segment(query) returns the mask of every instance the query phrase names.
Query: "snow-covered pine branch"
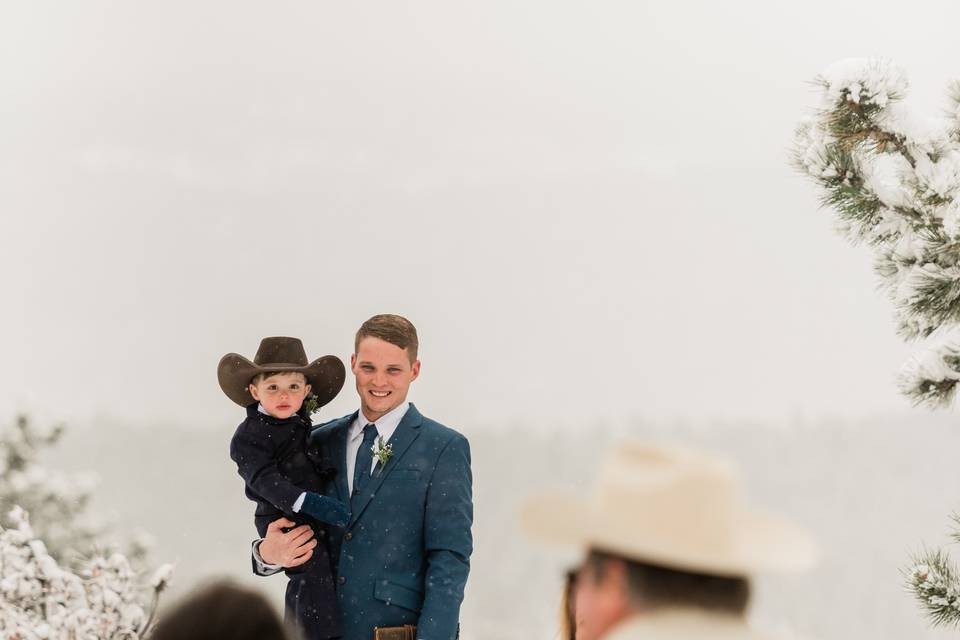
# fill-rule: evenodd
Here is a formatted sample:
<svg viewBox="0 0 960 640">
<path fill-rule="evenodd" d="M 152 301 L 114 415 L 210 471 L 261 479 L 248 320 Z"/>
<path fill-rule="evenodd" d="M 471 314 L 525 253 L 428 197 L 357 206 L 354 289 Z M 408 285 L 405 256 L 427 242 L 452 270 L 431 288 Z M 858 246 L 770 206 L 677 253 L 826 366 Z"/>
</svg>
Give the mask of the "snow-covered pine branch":
<svg viewBox="0 0 960 640">
<path fill-rule="evenodd" d="M 21 638 L 25 640 L 126 639 L 142 638 L 149 631 L 160 594 L 166 586 L 170 572 L 169 566 L 161 567 L 148 585 L 144 585 L 125 557 L 117 552 L 108 556 L 96 555 L 86 560 L 74 571 L 61 567 L 47 551 L 45 544 L 34 534 L 26 512 L 17 506 L 6 517 L 14 526 L 0 530 L 0 635 L 5 638 Z"/>
<path fill-rule="evenodd" d="M 89 504 L 99 480 L 95 473 L 68 473 L 48 468 L 41 464 L 40 458 L 45 450 L 58 444 L 64 433 L 63 427 L 41 428 L 25 415 L 18 415 L 12 425 L 0 428 L 0 526 L 11 527 L 17 525 L 7 516 L 16 505 L 31 513 L 31 526 L 39 538 L 43 540 L 50 555 L 60 562 L 69 564 L 87 555 L 94 546 L 102 548 L 120 548 L 136 568 L 146 567 L 152 542 L 146 534 L 140 533 L 122 542 L 112 539 L 108 527 L 92 518 L 88 513 Z"/>
<path fill-rule="evenodd" d="M 43 449 L 55 445 L 62 436 L 63 428 L 39 429 L 25 416 L 18 416 L 12 426 L 0 429 L 0 637 L 27 640 L 105 640 L 142 638 L 151 628 L 160 594 L 170 579 L 171 565 L 159 567 L 147 585 L 143 580 L 150 544 L 141 535 L 126 543 L 126 554 L 116 551 L 118 544 L 108 539 L 108 527 L 92 523 L 86 512 L 97 479 L 91 474 L 68 474 L 44 468 L 38 460 Z"/>
<path fill-rule="evenodd" d="M 919 403 L 924 403 L 930 406 L 944 406 L 951 402 L 955 394 L 960 376 L 960 329 L 955 328 L 944 335 L 931 338 L 925 347 L 913 355 L 903 366 L 898 377 L 899 386 L 902 392 Z"/>
<path fill-rule="evenodd" d="M 913 557 L 910 565 L 903 573 L 907 590 L 912 593 L 934 626 L 960 626 L 960 571 L 944 549 L 923 550 Z M 955 542 L 960 542 L 960 516 L 955 514 L 951 517 L 954 527 L 950 534 Z"/>
<path fill-rule="evenodd" d="M 63 428 L 59 426 L 49 429 L 40 429 L 26 415 L 19 415 L 13 425 L 0 429 L 0 526 L 9 527 L 17 525 L 8 518 L 14 507 L 20 507 L 31 513 L 34 531 L 44 540 L 51 555 L 59 560 L 80 555 L 90 549 L 102 530 L 86 516 L 86 510 L 98 480 L 94 474 L 68 474 L 47 469 L 38 460 L 43 450 L 56 445 L 63 433 Z"/>
<path fill-rule="evenodd" d="M 951 401 L 958 381 L 956 340 L 951 329 L 960 323 L 960 84 L 951 85 L 948 118 L 925 120 L 915 117 L 902 102 L 909 85 L 903 72 L 887 60 L 861 59 L 838 62 L 814 81 L 821 91 L 821 105 L 816 115 L 803 121 L 797 129 L 792 157 L 794 166 L 814 180 L 821 191 L 821 203 L 837 212 L 839 230 L 851 240 L 869 245 L 875 253 L 874 268 L 893 304 L 899 333 L 907 339 L 926 339 L 935 333 L 946 337 L 932 339 L 926 349 L 905 365 L 900 377 L 901 389 L 917 402 L 939 407 Z"/>
</svg>

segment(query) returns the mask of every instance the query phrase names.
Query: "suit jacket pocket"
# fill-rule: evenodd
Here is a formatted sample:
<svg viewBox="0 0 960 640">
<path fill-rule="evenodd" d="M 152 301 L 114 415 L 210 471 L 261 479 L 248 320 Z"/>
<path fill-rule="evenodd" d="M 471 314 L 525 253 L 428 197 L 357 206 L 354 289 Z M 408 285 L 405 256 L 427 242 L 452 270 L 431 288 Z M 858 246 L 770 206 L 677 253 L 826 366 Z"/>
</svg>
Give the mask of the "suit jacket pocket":
<svg viewBox="0 0 960 640">
<path fill-rule="evenodd" d="M 421 473 L 419 469 L 409 468 L 398 468 L 390 472 L 390 481 L 419 481 L 421 477 Z"/>
<path fill-rule="evenodd" d="M 386 580 L 382 579 L 375 582 L 374 597 L 388 605 L 395 605 L 419 613 L 421 610 L 423 597 L 420 591 Z"/>
</svg>

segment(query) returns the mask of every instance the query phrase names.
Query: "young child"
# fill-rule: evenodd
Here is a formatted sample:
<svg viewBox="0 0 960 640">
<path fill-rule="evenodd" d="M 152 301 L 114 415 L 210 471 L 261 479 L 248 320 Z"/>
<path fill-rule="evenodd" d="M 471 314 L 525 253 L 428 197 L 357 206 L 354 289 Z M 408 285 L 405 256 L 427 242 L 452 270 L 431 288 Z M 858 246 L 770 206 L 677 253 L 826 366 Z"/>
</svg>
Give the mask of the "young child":
<svg viewBox="0 0 960 640">
<path fill-rule="evenodd" d="M 308 443 L 312 423 L 304 402 L 312 391 L 316 408 L 331 402 L 342 387 L 345 376 L 344 364 L 336 356 L 326 356 L 309 363 L 300 339 L 271 336 L 262 340 L 253 362 L 235 353 L 226 354 L 217 366 L 220 387 L 229 398 L 246 409 L 247 417 L 238 427 L 231 441 L 230 453 L 246 486 L 246 496 L 257 503 L 254 521 L 260 536 L 265 537 L 268 524 L 284 515 L 299 524 L 306 523 L 313 525 L 318 543 L 310 560 L 300 566 L 286 570 L 289 580 L 286 592 L 286 619 L 296 624 L 308 640 L 338 638 L 341 632 L 334 581 L 327 544 L 326 525 L 344 527 L 349 519 L 349 509 L 341 501 L 322 495 L 324 485 L 336 471 L 315 467 L 321 453 Z"/>
</svg>

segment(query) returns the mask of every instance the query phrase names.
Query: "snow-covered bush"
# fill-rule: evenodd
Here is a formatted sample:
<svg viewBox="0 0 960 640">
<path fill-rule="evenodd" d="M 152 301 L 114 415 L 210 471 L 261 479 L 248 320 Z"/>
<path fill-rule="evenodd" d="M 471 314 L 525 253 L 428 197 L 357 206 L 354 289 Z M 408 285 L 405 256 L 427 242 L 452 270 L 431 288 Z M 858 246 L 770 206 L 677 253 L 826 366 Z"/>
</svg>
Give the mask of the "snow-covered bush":
<svg viewBox="0 0 960 640">
<path fill-rule="evenodd" d="M 26 512 L 17 506 L 6 517 L 16 526 L 0 530 L 0 637 L 27 640 L 94 640 L 143 638 L 151 626 L 159 595 L 168 582 L 171 569 L 168 564 L 157 570 L 146 590 L 138 573 L 132 569 L 126 557 L 121 554 L 95 555 L 82 562 L 77 570 L 62 568 L 48 552 L 43 541 L 38 539 L 31 526 Z"/>
<path fill-rule="evenodd" d="M 59 427 L 41 431 L 25 416 L 18 416 L 13 426 L 0 430 L 0 638 L 22 640 L 118 640 L 145 637 L 150 631 L 159 596 L 170 579 L 172 565 L 165 565 L 154 571 L 151 580 L 144 580 L 149 546 L 140 535 L 126 545 L 126 555 L 105 542 L 110 534 L 106 526 L 94 524 L 86 512 L 97 480 L 92 474 L 67 474 L 45 468 L 38 460 L 41 450 L 58 442 L 64 430 Z"/>
<path fill-rule="evenodd" d="M 59 562 L 69 565 L 84 558 L 95 547 L 122 551 L 137 569 L 146 567 L 152 542 L 149 536 L 141 532 L 122 542 L 118 541 L 106 525 L 93 519 L 88 512 L 89 503 L 99 480 L 95 472 L 69 473 L 47 468 L 41 464 L 40 457 L 45 450 L 58 444 L 64 433 L 64 427 L 40 428 L 25 415 L 18 415 L 13 424 L 0 429 L 0 527 L 17 527 L 8 517 L 14 507 L 20 507 L 30 513 L 31 525 L 38 538 L 43 540 L 51 556 Z"/>
<path fill-rule="evenodd" d="M 19 524 L 9 518 L 16 506 L 29 512 L 38 537 L 44 540 L 50 555 L 59 560 L 80 556 L 93 545 L 102 530 L 91 522 L 85 512 L 97 483 L 95 474 L 68 474 L 43 468 L 38 459 L 43 450 L 56 444 L 62 436 L 63 428 L 59 426 L 45 430 L 37 427 L 24 415 L 19 415 L 13 425 L 0 429 L 0 526 L 15 527 Z"/>
</svg>

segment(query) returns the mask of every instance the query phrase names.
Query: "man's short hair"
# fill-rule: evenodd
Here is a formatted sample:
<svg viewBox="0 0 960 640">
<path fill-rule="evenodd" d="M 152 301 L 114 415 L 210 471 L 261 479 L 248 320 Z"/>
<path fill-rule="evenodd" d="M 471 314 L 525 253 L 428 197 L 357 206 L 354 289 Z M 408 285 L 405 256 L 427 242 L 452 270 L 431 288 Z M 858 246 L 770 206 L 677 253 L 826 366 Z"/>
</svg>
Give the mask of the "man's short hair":
<svg viewBox="0 0 960 640">
<path fill-rule="evenodd" d="M 367 337 L 375 337 L 406 350 L 412 364 L 417 358 L 419 342 L 416 329 L 412 323 L 402 316 L 391 314 L 380 314 L 372 317 L 362 324 L 355 337 L 355 353 L 358 349 L 360 341 Z"/>
<path fill-rule="evenodd" d="M 625 565 L 628 594 L 633 603 L 646 608 L 671 607 L 694 607 L 715 612 L 743 614 L 749 602 L 750 584 L 747 578 L 696 573 L 673 569 L 624 558 L 600 550 L 590 550 L 586 562 L 596 580 L 602 580 L 610 562 L 619 561 Z"/>
</svg>

